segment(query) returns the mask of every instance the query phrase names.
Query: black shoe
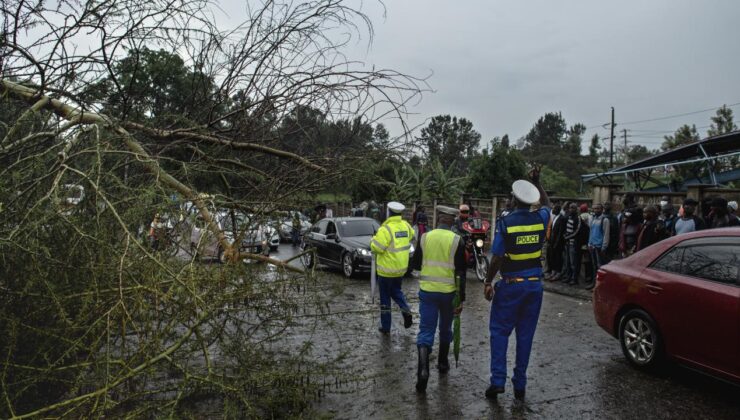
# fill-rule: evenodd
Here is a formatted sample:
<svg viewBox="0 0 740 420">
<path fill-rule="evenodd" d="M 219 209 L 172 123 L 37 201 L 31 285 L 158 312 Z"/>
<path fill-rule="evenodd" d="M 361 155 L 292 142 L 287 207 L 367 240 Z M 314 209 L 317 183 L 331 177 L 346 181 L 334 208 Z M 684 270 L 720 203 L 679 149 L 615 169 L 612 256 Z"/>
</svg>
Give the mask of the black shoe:
<svg viewBox="0 0 740 420">
<path fill-rule="evenodd" d="M 445 374 L 449 372 L 450 368 L 448 357 L 449 351 L 450 343 L 440 343 L 437 368 L 440 374 Z"/>
<path fill-rule="evenodd" d="M 497 399 L 497 395 L 505 392 L 505 388 L 503 387 L 497 387 L 493 385 L 490 385 L 485 392 L 485 394 L 486 398 L 491 399 Z"/>
<path fill-rule="evenodd" d="M 404 321 L 404 327 L 407 328 L 411 327 L 413 323 L 412 315 L 410 313 L 406 312 L 402 312 L 402 314 Z"/>
<path fill-rule="evenodd" d="M 422 393 L 426 391 L 427 384 L 429 377 L 429 355 L 430 351 L 429 347 L 423 346 L 418 346 L 418 360 L 417 379 L 416 388 L 417 392 Z"/>
<path fill-rule="evenodd" d="M 520 401 L 524 400 L 525 396 L 525 390 L 515 390 L 514 393 L 515 399 Z"/>
<path fill-rule="evenodd" d="M 382 334 L 386 334 L 386 335 L 390 333 L 390 331 L 382 328 L 378 328 L 378 331 L 382 333 Z"/>
</svg>

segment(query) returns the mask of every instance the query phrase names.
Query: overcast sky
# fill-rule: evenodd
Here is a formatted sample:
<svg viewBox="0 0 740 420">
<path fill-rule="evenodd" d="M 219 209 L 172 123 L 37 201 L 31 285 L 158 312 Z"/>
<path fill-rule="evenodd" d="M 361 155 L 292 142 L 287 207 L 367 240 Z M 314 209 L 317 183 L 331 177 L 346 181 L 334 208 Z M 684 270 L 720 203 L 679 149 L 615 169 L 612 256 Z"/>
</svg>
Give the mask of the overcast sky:
<svg viewBox="0 0 740 420">
<path fill-rule="evenodd" d="M 357 46 L 358 57 L 369 63 L 417 75 L 432 74 L 429 82 L 436 93 L 427 94 L 411 111 L 419 115 L 411 117 L 412 126 L 438 114 L 451 114 L 468 118 L 482 135 L 484 142 L 507 133 L 514 140 L 526 134 L 538 117 L 549 111 L 561 111 L 569 125 L 580 121 L 588 126 L 587 140 L 595 133 L 608 137 L 608 130 L 596 127 L 610 120 L 610 106 L 615 106 L 618 131 L 627 127 L 630 142 L 643 144 L 651 148 L 659 148 L 663 133 L 649 131 L 672 131 L 684 123 L 708 126 L 713 111 L 638 125 L 618 123 L 686 113 L 740 102 L 740 0 L 643 0 L 639 1 L 553 0 L 502 1 L 482 0 L 387 0 L 385 18 L 381 8 L 371 1 L 364 4 L 375 25 L 375 40 L 369 51 L 362 45 Z M 393 124 L 389 124 L 393 134 L 399 134 Z M 740 104 L 732 108 L 738 115 Z M 706 136 L 706 127 L 699 132 Z"/>
</svg>

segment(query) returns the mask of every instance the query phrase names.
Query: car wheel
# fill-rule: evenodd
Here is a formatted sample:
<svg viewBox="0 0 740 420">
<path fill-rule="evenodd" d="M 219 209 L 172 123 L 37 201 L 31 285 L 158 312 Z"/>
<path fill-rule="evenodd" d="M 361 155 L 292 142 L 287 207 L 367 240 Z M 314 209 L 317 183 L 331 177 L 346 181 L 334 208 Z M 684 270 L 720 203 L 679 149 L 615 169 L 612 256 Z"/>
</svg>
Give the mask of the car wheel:
<svg viewBox="0 0 740 420">
<path fill-rule="evenodd" d="M 342 260 L 342 272 L 346 278 L 351 278 L 354 273 L 354 262 L 351 254 L 347 252 L 343 255 Z"/>
<path fill-rule="evenodd" d="M 311 269 L 315 267 L 315 256 L 314 258 L 315 251 L 310 248 L 306 247 L 303 251 L 313 251 L 311 252 L 307 252 L 301 256 L 301 261 L 303 264 L 305 268 Z"/>
<path fill-rule="evenodd" d="M 662 357 L 662 343 L 655 323 L 651 317 L 644 311 L 639 309 L 633 309 L 626 313 L 621 319 L 619 329 L 619 335 L 622 351 L 629 363 L 639 368 L 648 369 L 656 368 L 660 364 Z"/>
</svg>

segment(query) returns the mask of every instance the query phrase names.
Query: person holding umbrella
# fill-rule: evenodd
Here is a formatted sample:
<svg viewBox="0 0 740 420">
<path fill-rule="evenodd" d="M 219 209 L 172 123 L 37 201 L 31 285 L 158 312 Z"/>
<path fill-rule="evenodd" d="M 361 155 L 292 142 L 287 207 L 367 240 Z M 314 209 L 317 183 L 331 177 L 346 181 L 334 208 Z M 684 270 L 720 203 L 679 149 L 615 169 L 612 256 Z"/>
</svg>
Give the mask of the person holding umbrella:
<svg viewBox="0 0 740 420">
<path fill-rule="evenodd" d="M 524 180 L 517 180 L 512 185 L 512 199 L 514 210 L 508 215 L 497 220 L 491 252 L 493 256 L 484 286 L 484 295 L 487 301 L 493 301 L 491 308 L 489 325 L 491 346 L 490 385 L 485 393 L 486 398 L 493 399 L 505 391 L 507 365 L 506 358 L 508 342 L 512 330 L 516 330 L 516 361 L 512 380 L 516 400 L 523 400 L 525 396 L 527 366 L 543 298 L 541 255 L 545 234 L 545 228 L 548 224 L 550 215 L 550 201 L 539 182 L 539 168 L 535 167 L 530 173 L 531 182 Z M 531 206 L 539 201 L 542 206 L 536 211 L 530 211 Z M 502 278 L 493 286 L 494 277 L 500 270 Z"/>
<path fill-rule="evenodd" d="M 421 270 L 419 284 L 419 300 L 420 324 L 417 338 L 418 362 L 416 390 L 421 393 L 425 392 L 429 376 L 429 355 L 433 346 L 436 327 L 439 325 L 439 350 L 437 367 L 440 374 L 446 374 L 450 368 L 448 359 L 450 344 L 453 340 L 452 324 L 453 318 L 461 313 L 465 296 L 466 265 L 464 252 L 465 246 L 464 241 L 451 230 L 457 214 L 457 209 L 437 205 L 438 219 L 437 228 L 422 235 L 418 250 L 417 269 Z M 456 360 L 459 354 L 459 321 L 456 322 Z"/>
</svg>

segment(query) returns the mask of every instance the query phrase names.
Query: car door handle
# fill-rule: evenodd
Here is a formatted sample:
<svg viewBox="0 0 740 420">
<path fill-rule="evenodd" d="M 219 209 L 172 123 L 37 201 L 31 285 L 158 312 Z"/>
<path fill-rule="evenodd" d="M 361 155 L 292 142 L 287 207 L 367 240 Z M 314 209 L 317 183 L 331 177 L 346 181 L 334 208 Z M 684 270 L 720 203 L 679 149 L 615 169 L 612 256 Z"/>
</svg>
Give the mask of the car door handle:
<svg viewBox="0 0 740 420">
<path fill-rule="evenodd" d="M 658 294 L 664 289 L 661 287 L 656 283 L 655 283 L 650 282 L 646 284 L 646 287 L 651 294 Z"/>
</svg>

